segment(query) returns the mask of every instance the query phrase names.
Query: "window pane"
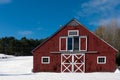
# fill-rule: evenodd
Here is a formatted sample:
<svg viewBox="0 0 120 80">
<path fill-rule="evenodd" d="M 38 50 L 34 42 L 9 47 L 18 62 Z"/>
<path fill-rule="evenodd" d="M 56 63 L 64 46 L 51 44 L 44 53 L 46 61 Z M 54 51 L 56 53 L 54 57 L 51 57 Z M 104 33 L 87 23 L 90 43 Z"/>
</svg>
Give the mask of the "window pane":
<svg viewBox="0 0 120 80">
<path fill-rule="evenodd" d="M 77 35 L 77 32 L 75 31 L 73 32 L 69 32 L 69 35 Z"/>
<path fill-rule="evenodd" d="M 99 62 L 105 62 L 105 59 L 103 58 L 99 58 Z"/>
<path fill-rule="evenodd" d="M 104 56 L 98 56 L 97 59 L 97 63 L 100 64 L 106 64 L 106 57 Z"/>
<path fill-rule="evenodd" d="M 48 62 L 48 58 L 43 58 L 43 62 Z"/>
<path fill-rule="evenodd" d="M 72 50 L 72 38 L 68 38 L 68 47 L 67 45 L 68 50 Z"/>
<path fill-rule="evenodd" d="M 74 50 L 79 50 L 79 37 L 74 37 Z"/>
<path fill-rule="evenodd" d="M 79 31 L 77 30 L 69 30 L 68 32 L 68 36 L 78 36 L 79 35 Z"/>
</svg>

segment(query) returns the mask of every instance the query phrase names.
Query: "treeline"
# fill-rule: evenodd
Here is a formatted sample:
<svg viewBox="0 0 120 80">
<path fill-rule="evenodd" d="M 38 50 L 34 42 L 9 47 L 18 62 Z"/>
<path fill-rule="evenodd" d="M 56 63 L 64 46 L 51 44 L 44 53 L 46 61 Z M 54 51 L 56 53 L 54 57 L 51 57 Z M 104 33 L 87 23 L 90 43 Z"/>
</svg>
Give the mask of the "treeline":
<svg viewBox="0 0 120 80">
<path fill-rule="evenodd" d="M 118 52 L 116 56 L 116 62 L 119 67 L 120 65 L 120 25 L 117 21 L 113 20 L 109 21 L 111 22 L 102 25 L 97 28 L 94 33 L 99 36 L 99 37 L 103 39 L 114 47 L 118 50 Z"/>
<path fill-rule="evenodd" d="M 21 38 L 20 40 L 16 39 L 13 37 L 2 37 L 4 38 L 0 38 L 0 53 L 7 54 L 8 55 L 23 56 L 27 56 L 32 55 L 31 51 L 37 46 L 45 40 L 47 39 L 39 39 L 41 40 L 35 39 L 36 40 L 32 39 L 28 39 L 25 37 Z"/>
</svg>

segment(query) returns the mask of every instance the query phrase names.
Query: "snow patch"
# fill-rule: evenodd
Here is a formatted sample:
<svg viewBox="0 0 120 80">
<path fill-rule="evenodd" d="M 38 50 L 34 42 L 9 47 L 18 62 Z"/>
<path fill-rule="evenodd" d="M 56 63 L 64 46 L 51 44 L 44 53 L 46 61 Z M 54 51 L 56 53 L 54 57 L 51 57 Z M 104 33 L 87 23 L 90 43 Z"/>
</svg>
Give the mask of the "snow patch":
<svg viewBox="0 0 120 80">
<path fill-rule="evenodd" d="M 19 57 L 13 57 L 0 60 L 0 74 L 4 74 L 2 75 L 7 74 L 7 75 L 10 74 L 28 74 L 32 73 L 32 66 L 33 68 L 32 63 L 33 65 L 32 60 L 32 56 L 29 56 L 25 57 L 21 56 Z"/>
<path fill-rule="evenodd" d="M 25 56 L 22 56 L 18 57 L 13 57 L 1 60 L 0 61 L 0 80 L 120 80 L 120 73 L 110 73 L 106 72 L 105 74 L 105 72 L 101 73 L 103 72 L 99 73 L 52 73 L 44 72 L 36 73 L 32 73 L 33 63 L 33 58 L 32 56 L 28 56 L 24 57 Z"/>
<path fill-rule="evenodd" d="M 115 73 L 120 73 L 120 70 L 118 69 L 116 69 Z"/>
<path fill-rule="evenodd" d="M 9 55 L 1 54 L 0 52 L 0 59 L 5 59 L 15 57 L 11 55 Z"/>
</svg>

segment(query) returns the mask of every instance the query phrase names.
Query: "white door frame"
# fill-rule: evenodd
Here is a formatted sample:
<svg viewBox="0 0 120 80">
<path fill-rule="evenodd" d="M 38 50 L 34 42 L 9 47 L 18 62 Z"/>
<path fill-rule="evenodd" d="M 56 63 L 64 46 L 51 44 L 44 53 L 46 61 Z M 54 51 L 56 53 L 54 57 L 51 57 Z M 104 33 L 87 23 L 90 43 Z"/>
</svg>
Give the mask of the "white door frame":
<svg viewBox="0 0 120 80">
<path fill-rule="evenodd" d="M 65 72 L 67 69 L 70 73 L 74 73 L 78 71 L 78 70 L 83 73 L 85 72 L 85 54 L 80 54 L 82 53 L 78 54 L 70 54 L 66 53 L 68 54 L 61 54 L 61 72 Z M 82 59 L 81 63 L 77 63 L 77 61 L 74 61 L 75 56 L 79 61 L 83 56 L 83 61 Z M 72 57 L 71 61 L 68 61 L 71 63 L 66 63 L 64 59 L 63 61 L 63 58 L 67 59 L 66 60 L 70 58 L 71 57 Z M 65 68 L 63 71 L 63 65 Z M 72 69 L 69 69 L 69 67 L 72 67 Z M 79 55 L 80 55 L 80 57 L 76 56 Z M 74 69 L 75 66 L 77 69 Z M 69 66 L 64 65 L 66 64 Z M 83 67 L 83 69 L 80 68 Z M 81 66 L 78 66 L 79 65 Z"/>
</svg>

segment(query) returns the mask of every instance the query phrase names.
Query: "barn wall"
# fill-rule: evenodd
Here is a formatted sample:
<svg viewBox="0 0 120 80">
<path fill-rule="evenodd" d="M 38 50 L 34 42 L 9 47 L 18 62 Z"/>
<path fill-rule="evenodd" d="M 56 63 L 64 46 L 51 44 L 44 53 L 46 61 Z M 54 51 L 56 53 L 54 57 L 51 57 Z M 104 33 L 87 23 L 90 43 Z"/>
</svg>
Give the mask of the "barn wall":
<svg viewBox="0 0 120 80">
<path fill-rule="evenodd" d="M 35 55 L 38 57 L 34 57 L 34 63 L 33 68 L 34 66 L 33 71 L 34 72 L 60 72 L 61 64 L 60 60 L 61 62 L 61 55 L 56 53 L 55 54 L 47 55 L 48 54 L 42 55 Z M 41 61 L 41 57 L 44 56 L 49 56 L 50 58 L 50 64 L 42 64 Z M 56 59 L 55 60 L 55 58 L 56 58 Z"/>
<path fill-rule="evenodd" d="M 66 27 L 65 27 L 53 36 L 48 40 L 43 45 L 39 47 L 33 52 L 34 56 L 34 62 L 33 71 L 36 72 L 60 72 L 61 68 L 60 67 L 61 61 L 61 57 L 60 53 L 55 54 L 55 53 L 53 54 L 49 52 L 54 52 L 59 51 L 59 37 L 62 36 L 67 36 L 68 34 L 68 30 L 79 30 L 79 35 L 82 36 L 87 36 L 87 42 L 88 40 L 87 45 L 88 43 L 87 48 L 87 50 L 90 51 L 98 51 L 98 53 L 97 54 L 87 53 L 86 56 L 86 72 L 90 72 L 103 71 L 114 71 L 115 67 L 115 55 L 116 51 L 101 40 L 86 29 L 80 25 L 79 25 L 76 27 L 72 27 L 67 25 Z M 98 55 L 102 55 L 107 56 L 107 64 L 103 65 L 99 65 L 95 63 L 97 63 L 97 57 Z M 41 64 L 41 57 L 44 56 L 50 56 L 50 64 Z M 101 68 L 102 66 L 102 70 Z"/>
<path fill-rule="evenodd" d="M 86 58 L 85 60 L 86 64 L 85 62 L 86 67 L 85 65 L 86 70 L 84 71 L 89 72 L 114 72 L 115 70 L 115 56 L 113 53 L 112 55 L 107 53 L 103 52 L 105 54 L 98 54 L 100 53 L 96 54 L 92 53 L 94 54 L 86 54 Z M 97 56 L 106 56 L 106 64 L 97 64 Z M 112 57 L 111 58 L 111 56 L 112 56 Z"/>
<path fill-rule="evenodd" d="M 87 53 L 86 56 L 86 72 L 114 72 L 115 70 L 116 64 L 115 63 L 116 55 L 116 51 L 109 46 L 104 42 L 102 40 L 98 39 L 99 38 L 91 34 L 89 34 L 88 45 L 89 43 L 88 47 L 88 51 L 94 50 L 92 51 L 98 51 L 98 53 Z M 106 56 L 106 64 L 97 64 L 97 57 L 100 56 Z"/>
</svg>

